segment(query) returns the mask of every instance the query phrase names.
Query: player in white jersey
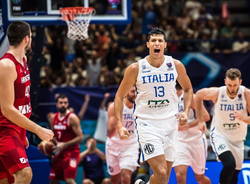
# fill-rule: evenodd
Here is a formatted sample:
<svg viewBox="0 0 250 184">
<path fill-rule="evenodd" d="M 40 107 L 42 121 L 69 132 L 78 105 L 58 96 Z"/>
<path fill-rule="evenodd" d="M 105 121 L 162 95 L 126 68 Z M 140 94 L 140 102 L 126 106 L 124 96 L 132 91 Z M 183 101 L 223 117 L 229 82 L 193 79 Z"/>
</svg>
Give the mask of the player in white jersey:
<svg viewBox="0 0 250 184">
<path fill-rule="evenodd" d="M 135 91 L 135 87 L 134 86 L 128 93 L 124 99 L 123 102 L 122 123 L 125 128 L 129 131 L 130 135 L 128 139 L 124 140 L 119 137 L 116 127 L 117 127 L 117 120 L 115 116 L 114 107 L 114 103 L 110 104 L 108 108 L 108 137 L 106 141 L 106 158 L 108 167 L 108 171 L 111 176 L 111 180 L 112 184 L 130 184 L 132 172 L 137 168 L 138 164 L 139 150 L 139 146 L 137 134 L 135 128 L 135 123 L 133 115 L 134 107 L 134 100 L 136 96 Z"/>
<path fill-rule="evenodd" d="M 226 71 L 225 80 L 225 86 L 220 87 L 216 87 L 206 88 L 202 89 L 197 92 L 196 100 L 198 112 L 198 116 L 202 116 L 202 113 L 198 110 L 201 106 L 203 100 L 211 100 L 214 104 L 214 114 L 211 126 L 210 139 L 213 149 L 219 159 L 223 163 L 223 168 L 220 174 L 220 184 L 236 184 L 238 179 L 238 174 L 242 166 L 243 161 L 244 141 L 246 136 L 247 130 L 247 126 L 250 122 L 246 121 L 247 115 L 250 111 L 250 90 L 241 85 L 242 81 L 241 77 L 241 73 L 237 68 L 232 68 Z"/>
<path fill-rule="evenodd" d="M 179 61 L 174 59 L 170 56 L 164 55 L 164 51 L 167 45 L 164 31 L 158 28 L 153 28 L 148 35 L 148 40 L 146 44 L 149 50 L 149 55 L 135 63 L 133 63 L 127 67 L 122 81 L 116 94 L 115 101 L 115 114 L 118 120 L 118 124 L 119 134 L 122 139 L 126 139 L 130 135 L 128 130 L 122 124 L 122 117 L 121 113 L 123 108 L 123 98 L 134 84 L 136 86 L 137 94 L 135 102 L 135 110 L 134 114 L 136 118 L 136 126 L 138 133 L 138 137 L 140 145 L 144 158 L 148 162 L 154 173 L 150 178 L 150 184 L 164 184 L 168 183 L 170 173 L 174 159 L 174 149 L 173 140 L 177 131 L 178 123 L 175 115 L 178 113 L 178 100 L 175 88 L 176 80 L 178 81 L 184 90 L 184 112 L 181 114 L 180 119 L 181 124 L 185 124 L 187 121 L 187 115 L 192 99 L 192 86 L 183 64 Z"/>
<path fill-rule="evenodd" d="M 188 123 L 184 126 L 179 129 L 175 145 L 176 151 L 176 157 L 173 166 L 175 170 L 177 181 L 178 184 L 186 184 L 187 170 L 189 166 L 193 169 L 197 183 L 202 184 L 210 184 L 209 178 L 204 175 L 205 171 L 205 167 L 207 154 L 207 144 L 206 137 L 204 133 L 206 126 L 204 121 L 209 121 L 210 117 L 204 106 L 202 106 L 204 113 L 202 120 L 198 120 L 195 116 L 195 109 L 196 107 L 194 99 L 196 98 L 194 94 L 192 105 L 188 115 Z M 180 85 L 177 83 L 176 85 L 177 95 L 179 99 L 178 106 L 179 112 L 182 112 L 184 110 L 183 95 L 183 91 Z"/>
</svg>

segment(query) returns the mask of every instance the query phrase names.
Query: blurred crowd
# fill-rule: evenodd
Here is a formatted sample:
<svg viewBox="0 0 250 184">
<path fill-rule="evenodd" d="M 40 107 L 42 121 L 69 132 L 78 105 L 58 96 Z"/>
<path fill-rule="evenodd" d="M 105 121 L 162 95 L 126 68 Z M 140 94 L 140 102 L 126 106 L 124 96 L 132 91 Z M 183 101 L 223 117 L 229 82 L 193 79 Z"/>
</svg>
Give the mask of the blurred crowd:
<svg viewBox="0 0 250 184">
<path fill-rule="evenodd" d="M 167 52 L 171 54 L 177 52 L 194 52 L 217 53 L 247 52 L 250 50 L 249 43 L 244 34 L 239 28 L 233 26 L 233 22 L 230 16 L 222 18 L 216 10 L 220 10 L 221 4 L 220 0 L 158 0 L 152 1 L 139 0 L 133 1 L 132 8 L 132 20 L 131 24 L 125 25 L 114 25 L 90 24 L 88 33 L 90 37 L 86 40 L 82 41 L 69 40 L 66 36 L 67 26 L 49 26 L 45 28 L 45 42 L 42 53 L 44 61 L 40 74 L 40 83 L 42 87 L 85 86 L 106 86 L 118 84 L 121 80 L 124 70 L 130 63 L 134 62 L 147 54 L 147 49 L 145 45 L 146 39 L 146 34 L 151 27 L 156 26 L 165 30 L 168 41 Z"/>
</svg>

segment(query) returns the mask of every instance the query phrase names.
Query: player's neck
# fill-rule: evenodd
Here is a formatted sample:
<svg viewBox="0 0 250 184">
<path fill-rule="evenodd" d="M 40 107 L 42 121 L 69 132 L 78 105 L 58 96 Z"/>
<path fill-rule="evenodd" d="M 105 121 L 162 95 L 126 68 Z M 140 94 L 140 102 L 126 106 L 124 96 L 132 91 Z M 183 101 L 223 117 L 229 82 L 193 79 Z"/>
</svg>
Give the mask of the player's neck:
<svg viewBox="0 0 250 184">
<path fill-rule="evenodd" d="M 11 46 L 10 47 L 8 51 L 8 53 L 10 53 L 14 56 L 17 61 L 23 65 L 23 59 L 25 56 L 25 49 L 21 47 L 17 47 Z"/>
<path fill-rule="evenodd" d="M 155 67 L 160 67 L 164 61 L 164 55 L 161 56 L 163 57 L 155 57 L 150 55 L 146 58 L 149 64 Z"/>
</svg>

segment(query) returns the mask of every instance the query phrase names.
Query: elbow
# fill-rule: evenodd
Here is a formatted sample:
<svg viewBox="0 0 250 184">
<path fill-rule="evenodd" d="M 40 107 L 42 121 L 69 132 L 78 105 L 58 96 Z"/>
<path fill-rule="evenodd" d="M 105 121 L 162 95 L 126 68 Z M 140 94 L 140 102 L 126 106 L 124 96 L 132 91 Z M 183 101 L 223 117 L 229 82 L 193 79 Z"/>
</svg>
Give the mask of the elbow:
<svg viewBox="0 0 250 184">
<path fill-rule="evenodd" d="M 208 122 L 210 119 L 209 113 L 207 116 L 206 114 L 203 118 L 203 121 Z"/>
<path fill-rule="evenodd" d="M 78 143 L 80 144 L 83 140 L 84 137 L 82 133 L 81 135 L 77 136 L 79 137 L 79 139 Z"/>
<path fill-rule="evenodd" d="M 7 107 L 3 106 L 5 107 L 1 106 L 1 111 L 4 117 L 6 117 L 8 120 L 12 110 L 11 107 Z"/>
</svg>

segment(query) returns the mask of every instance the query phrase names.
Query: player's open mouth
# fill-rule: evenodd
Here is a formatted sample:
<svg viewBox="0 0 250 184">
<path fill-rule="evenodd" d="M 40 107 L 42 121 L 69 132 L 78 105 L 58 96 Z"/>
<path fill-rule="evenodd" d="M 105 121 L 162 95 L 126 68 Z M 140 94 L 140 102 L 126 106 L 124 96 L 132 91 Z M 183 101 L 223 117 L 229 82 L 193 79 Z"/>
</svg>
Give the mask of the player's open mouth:
<svg viewBox="0 0 250 184">
<path fill-rule="evenodd" d="M 154 49 L 154 53 L 159 53 L 160 51 L 160 49 Z"/>
</svg>

